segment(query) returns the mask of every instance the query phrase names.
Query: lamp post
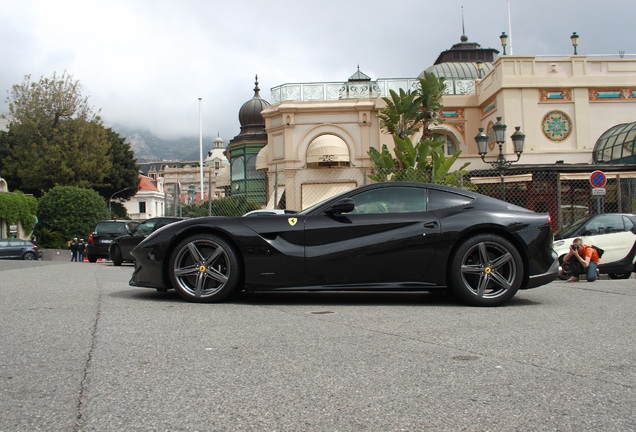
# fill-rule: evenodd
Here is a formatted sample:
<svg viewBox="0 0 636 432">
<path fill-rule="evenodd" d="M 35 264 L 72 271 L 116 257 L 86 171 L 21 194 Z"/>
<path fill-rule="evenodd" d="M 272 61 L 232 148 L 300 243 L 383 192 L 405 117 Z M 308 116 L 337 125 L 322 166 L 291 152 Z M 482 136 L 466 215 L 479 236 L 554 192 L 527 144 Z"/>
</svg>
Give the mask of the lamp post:
<svg viewBox="0 0 636 432">
<path fill-rule="evenodd" d="M 519 126 L 515 127 L 515 131 L 511 136 L 514 146 L 514 150 L 517 156 L 517 160 L 507 160 L 504 155 L 503 150 L 503 145 L 505 142 L 505 134 L 507 126 L 501 122 L 502 117 L 497 117 L 497 123 L 493 127 L 495 136 L 495 140 L 499 147 L 499 153 L 496 160 L 492 161 L 486 161 L 485 156 L 487 153 L 488 137 L 484 132 L 484 128 L 479 128 L 479 133 L 474 137 L 478 147 L 478 152 L 483 162 L 490 164 L 494 168 L 498 168 L 509 167 L 513 163 L 517 162 L 524 150 L 524 146 L 526 135 L 521 131 Z"/>
<path fill-rule="evenodd" d="M 127 190 L 132 189 L 129 187 L 127 187 L 114 193 L 110 196 L 109 203 L 109 212 L 111 215 L 112 217 L 112 199 L 118 194 Z"/>
<path fill-rule="evenodd" d="M 201 108 L 201 104 L 202 98 L 199 97 L 199 139 L 200 161 L 200 184 L 201 202 L 205 201 L 204 200 L 204 179 L 203 174 L 204 176 L 203 165 L 203 154 L 202 123 Z M 196 196 L 195 199 L 196 202 Z"/>
<path fill-rule="evenodd" d="M 571 38 L 572 45 L 574 48 L 574 55 L 578 55 L 577 48 L 578 44 L 578 40 L 579 36 L 576 32 L 573 32 L 573 33 L 570 38 Z"/>
<path fill-rule="evenodd" d="M 503 50 L 503 55 L 506 55 L 506 48 L 508 36 L 505 32 L 501 32 L 503 33 L 500 35 L 501 46 L 502 44 Z"/>
</svg>

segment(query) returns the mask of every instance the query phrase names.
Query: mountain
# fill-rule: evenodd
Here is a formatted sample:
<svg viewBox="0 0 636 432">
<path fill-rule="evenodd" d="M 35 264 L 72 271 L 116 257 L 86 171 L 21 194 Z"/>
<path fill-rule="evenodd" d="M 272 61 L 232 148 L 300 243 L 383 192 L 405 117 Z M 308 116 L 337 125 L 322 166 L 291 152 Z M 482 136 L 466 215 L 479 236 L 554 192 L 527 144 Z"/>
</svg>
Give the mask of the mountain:
<svg viewBox="0 0 636 432">
<path fill-rule="evenodd" d="M 150 162 L 168 160 L 177 160 L 182 161 L 199 159 L 199 137 L 186 137 L 170 140 L 162 139 L 154 135 L 149 130 L 134 130 L 119 126 L 113 126 L 112 129 L 125 139 L 132 149 L 138 162 Z M 213 139 L 204 137 L 204 151 L 207 154 L 208 149 L 205 143 L 211 143 Z"/>
</svg>

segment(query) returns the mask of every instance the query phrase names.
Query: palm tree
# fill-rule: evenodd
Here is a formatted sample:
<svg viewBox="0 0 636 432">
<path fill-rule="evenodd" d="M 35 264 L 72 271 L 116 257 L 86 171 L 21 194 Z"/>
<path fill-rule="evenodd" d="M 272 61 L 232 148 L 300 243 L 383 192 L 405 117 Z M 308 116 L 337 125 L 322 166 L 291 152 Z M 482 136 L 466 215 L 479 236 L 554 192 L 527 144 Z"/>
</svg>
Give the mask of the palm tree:
<svg viewBox="0 0 636 432">
<path fill-rule="evenodd" d="M 376 171 L 368 177 L 375 181 L 412 181 L 459 185 L 461 177 L 469 163 L 465 163 L 458 171 L 450 172 L 451 168 L 461 153 L 461 149 L 450 156 L 446 156 L 444 150 L 444 142 L 434 137 L 431 127 L 443 122 L 440 113 L 442 106 L 441 100 L 445 89 L 444 78 L 437 78 L 433 73 L 426 73 L 420 78 L 416 89 L 405 91 L 401 88 L 398 93 L 392 90 L 389 97 L 383 97 L 386 106 L 378 115 L 380 126 L 393 137 L 394 144 L 393 155 L 385 144 L 380 151 L 372 147 L 368 152 Z M 417 143 L 413 143 L 412 137 L 421 130 L 423 134 Z"/>
</svg>

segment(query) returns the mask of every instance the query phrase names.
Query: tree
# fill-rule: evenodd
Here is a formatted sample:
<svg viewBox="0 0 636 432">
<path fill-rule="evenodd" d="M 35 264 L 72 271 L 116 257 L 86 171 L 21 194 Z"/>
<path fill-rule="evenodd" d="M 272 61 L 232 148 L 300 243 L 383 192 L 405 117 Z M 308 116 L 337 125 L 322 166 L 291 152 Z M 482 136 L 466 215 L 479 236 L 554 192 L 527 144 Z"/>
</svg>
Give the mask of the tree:
<svg viewBox="0 0 636 432">
<path fill-rule="evenodd" d="M 82 237 L 87 238 L 97 222 L 110 217 L 106 200 L 93 190 L 70 186 L 56 186 L 43 195 L 38 204 L 38 219 L 37 232 L 54 232 L 59 233 L 59 238 L 66 240 L 76 237 Z"/>
<path fill-rule="evenodd" d="M 103 126 L 100 118 L 88 104 L 88 98 L 82 95 L 82 85 L 65 72 L 60 76 L 54 73 L 51 78 L 41 78 L 35 83 L 28 74 L 22 84 L 14 85 L 7 100 L 12 121 L 9 126 L 9 131 L 0 137 L 1 150 L 0 172 L 12 187 L 39 196 L 57 185 L 71 185 L 86 188 L 100 188 L 111 173 L 113 161 L 111 155 L 112 139 Z"/>
<path fill-rule="evenodd" d="M 427 182 L 459 186 L 461 177 L 469 163 L 465 163 L 460 169 L 452 172 L 451 168 L 461 154 L 461 149 L 450 156 L 446 156 L 444 150 L 444 142 L 434 137 L 431 127 L 443 122 L 440 113 L 442 106 L 441 100 L 445 89 L 443 78 L 437 78 L 433 73 L 426 73 L 419 78 L 418 87 L 413 91 L 400 89 L 398 93 L 392 90 L 389 97 L 383 98 L 387 106 L 378 114 L 381 126 L 385 131 L 393 136 L 394 146 L 393 153 L 383 144 L 381 151 L 371 147 L 368 153 L 375 167 L 375 172 L 368 177 L 375 181 L 406 181 Z M 412 138 L 421 130 L 423 134 L 417 143 L 413 143 Z"/>
<path fill-rule="evenodd" d="M 111 162 L 111 168 L 102 184 L 94 188 L 103 196 L 108 199 L 113 194 L 120 191 L 116 196 L 120 199 L 128 199 L 135 195 L 138 191 L 139 185 L 139 169 L 134 157 L 134 153 L 129 144 L 126 143 L 124 138 L 115 132 L 110 128 L 105 130 L 106 134 L 106 138 L 109 144 L 108 157 Z"/>
</svg>

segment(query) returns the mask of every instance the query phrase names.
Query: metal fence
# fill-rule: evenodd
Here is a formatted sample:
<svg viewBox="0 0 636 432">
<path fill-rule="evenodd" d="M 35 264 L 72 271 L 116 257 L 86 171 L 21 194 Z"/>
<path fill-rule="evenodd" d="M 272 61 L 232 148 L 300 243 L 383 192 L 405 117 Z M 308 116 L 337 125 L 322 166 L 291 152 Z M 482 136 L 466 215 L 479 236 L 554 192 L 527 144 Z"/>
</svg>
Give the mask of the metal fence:
<svg viewBox="0 0 636 432">
<path fill-rule="evenodd" d="M 541 213 L 550 213 L 554 230 L 559 230 L 579 219 L 592 214 L 617 212 L 632 213 L 636 211 L 636 173 L 607 173 L 607 183 L 601 192 L 590 183 L 590 171 L 566 172 L 551 170 L 492 170 L 471 171 L 458 179 L 455 185 Z M 215 215 L 238 216 L 255 209 L 286 209 L 299 211 L 327 198 L 362 185 L 375 182 L 370 176 L 378 173 L 370 169 L 366 171 L 342 167 L 334 167 L 330 169 L 310 169 L 289 173 L 283 171 L 264 174 L 261 177 L 217 187 L 213 200 L 199 203 L 194 200 L 180 200 L 168 192 L 166 200 L 166 215 L 199 216 Z M 430 177 L 415 172 L 412 177 L 405 175 L 399 179 L 407 181 L 431 181 Z"/>
<path fill-rule="evenodd" d="M 601 213 L 633 213 L 636 209 L 636 179 L 632 173 L 613 173 L 607 175 L 607 182 L 604 188 L 593 187 L 590 181 L 591 171 L 583 172 L 537 171 L 517 171 L 512 172 L 495 170 L 474 172 L 466 176 L 466 180 L 475 186 L 476 191 L 529 209 L 537 212 L 550 213 L 554 230 L 559 230 L 586 216 Z"/>
</svg>

